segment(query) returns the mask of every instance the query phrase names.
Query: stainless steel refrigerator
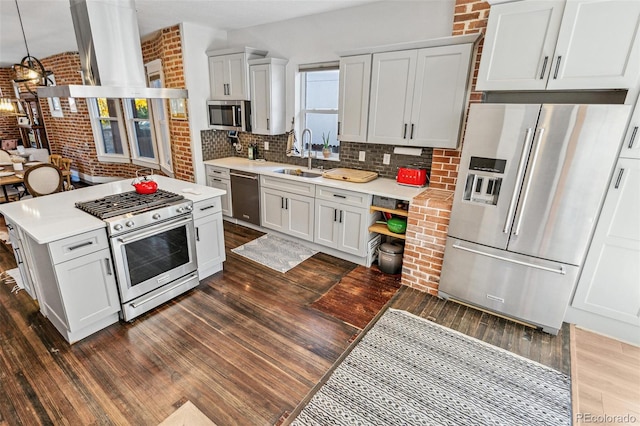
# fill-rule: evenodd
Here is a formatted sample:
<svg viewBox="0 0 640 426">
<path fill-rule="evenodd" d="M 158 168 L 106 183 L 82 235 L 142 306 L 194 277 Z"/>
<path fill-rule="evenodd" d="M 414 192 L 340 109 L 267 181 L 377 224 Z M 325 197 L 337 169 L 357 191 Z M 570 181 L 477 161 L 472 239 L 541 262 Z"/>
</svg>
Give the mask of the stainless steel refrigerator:
<svg viewBox="0 0 640 426">
<path fill-rule="evenodd" d="M 473 104 L 470 109 L 445 251 L 439 291 L 441 297 L 477 306 L 540 327 L 548 333 L 556 334 L 562 324 L 567 306 L 582 265 L 611 175 L 629 117 L 631 105 L 513 104 Z"/>
</svg>

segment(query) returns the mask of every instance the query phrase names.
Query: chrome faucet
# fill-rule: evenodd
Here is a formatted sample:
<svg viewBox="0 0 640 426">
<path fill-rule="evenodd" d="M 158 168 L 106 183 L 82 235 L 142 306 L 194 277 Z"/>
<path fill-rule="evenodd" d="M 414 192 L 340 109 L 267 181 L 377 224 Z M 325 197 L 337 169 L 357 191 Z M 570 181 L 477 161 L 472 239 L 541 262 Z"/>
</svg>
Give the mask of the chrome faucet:
<svg viewBox="0 0 640 426">
<path fill-rule="evenodd" d="M 312 133 L 310 129 L 309 128 L 305 128 L 302 133 L 301 138 L 301 157 L 304 157 L 305 135 L 306 134 L 310 135 L 309 136 L 309 147 L 307 151 L 308 161 L 308 169 L 311 170 L 312 168 L 312 159 L 311 155 L 312 143 Z"/>
</svg>

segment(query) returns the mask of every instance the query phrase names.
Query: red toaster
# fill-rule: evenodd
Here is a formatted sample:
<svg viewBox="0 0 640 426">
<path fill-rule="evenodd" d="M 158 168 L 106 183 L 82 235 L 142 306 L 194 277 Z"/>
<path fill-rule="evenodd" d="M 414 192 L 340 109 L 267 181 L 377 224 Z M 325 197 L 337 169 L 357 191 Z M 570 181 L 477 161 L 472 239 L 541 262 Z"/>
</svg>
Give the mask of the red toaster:
<svg viewBox="0 0 640 426">
<path fill-rule="evenodd" d="M 396 179 L 398 184 L 420 187 L 426 186 L 428 182 L 426 169 L 421 167 L 415 167 L 410 166 L 406 167 L 402 167 L 398 168 L 398 173 Z"/>
</svg>

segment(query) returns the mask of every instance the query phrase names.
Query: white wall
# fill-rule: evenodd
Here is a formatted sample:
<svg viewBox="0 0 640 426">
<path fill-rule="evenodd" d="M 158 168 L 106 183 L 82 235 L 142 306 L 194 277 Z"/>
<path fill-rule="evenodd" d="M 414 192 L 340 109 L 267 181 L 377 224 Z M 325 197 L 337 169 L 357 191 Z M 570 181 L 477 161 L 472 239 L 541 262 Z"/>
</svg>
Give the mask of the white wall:
<svg viewBox="0 0 640 426">
<path fill-rule="evenodd" d="M 286 122 L 290 123 L 296 109 L 295 88 L 297 84 L 297 72 L 299 64 L 305 64 L 339 60 L 338 53 L 351 49 L 439 38 L 451 35 L 453 19 L 454 0 L 388 0 L 355 7 L 233 31 L 228 32 L 227 44 L 222 43 L 215 47 L 228 47 L 247 46 L 267 50 L 270 57 L 281 57 L 289 60 L 286 73 Z"/>
<path fill-rule="evenodd" d="M 227 35 L 225 31 L 218 30 L 191 23 L 181 23 L 183 62 L 186 88 L 188 92 L 188 106 L 190 133 L 192 144 L 192 156 L 196 183 L 206 184 L 205 169 L 203 163 L 201 136 L 201 131 L 207 129 L 206 102 L 209 98 L 210 89 L 209 82 L 208 59 L 205 52 L 215 44 L 225 40 Z"/>
</svg>

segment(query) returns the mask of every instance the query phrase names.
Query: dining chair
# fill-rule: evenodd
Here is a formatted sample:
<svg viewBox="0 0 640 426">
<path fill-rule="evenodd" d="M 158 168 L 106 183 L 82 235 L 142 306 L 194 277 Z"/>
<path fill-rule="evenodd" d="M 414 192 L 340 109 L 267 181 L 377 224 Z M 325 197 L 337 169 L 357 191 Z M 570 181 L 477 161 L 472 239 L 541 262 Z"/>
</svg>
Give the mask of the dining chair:
<svg viewBox="0 0 640 426">
<path fill-rule="evenodd" d="M 49 163 L 50 163 L 59 168 L 61 167 L 60 162 L 60 161 L 62 158 L 62 156 L 58 154 L 52 154 L 50 155 L 49 156 Z"/>
<path fill-rule="evenodd" d="M 26 170 L 24 174 L 24 182 L 29 193 L 34 197 L 46 195 L 63 191 L 63 177 L 60 169 L 51 164 L 43 163 L 31 167 Z"/>
<path fill-rule="evenodd" d="M 71 175 L 70 166 L 71 168 L 72 159 L 66 158 L 61 158 L 60 161 L 60 165 L 59 167 L 62 173 L 62 175 L 65 180 L 66 186 L 65 185 L 65 190 L 69 190 L 74 188 L 73 187 L 71 183 Z"/>
<path fill-rule="evenodd" d="M 7 151 L 3 149 L 0 149 L 0 163 L 12 163 L 11 154 Z"/>
</svg>

